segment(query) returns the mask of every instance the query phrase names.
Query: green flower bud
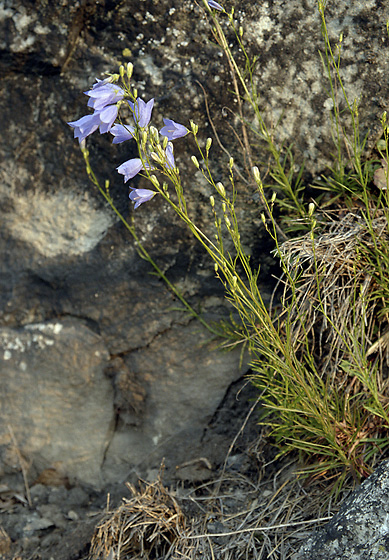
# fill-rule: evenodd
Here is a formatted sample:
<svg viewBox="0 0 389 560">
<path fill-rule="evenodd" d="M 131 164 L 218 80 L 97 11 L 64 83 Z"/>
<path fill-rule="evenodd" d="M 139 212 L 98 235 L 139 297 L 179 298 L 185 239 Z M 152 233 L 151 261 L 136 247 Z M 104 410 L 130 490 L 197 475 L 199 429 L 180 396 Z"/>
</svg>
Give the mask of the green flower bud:
<svg viewBox="0 0 389 560">
<path fill-rule="evenodd" d="M 156 188 L 160 187 L 160 184 L 156 176 L 155 175 L 151 175 L 150 178 L 150 180 L 152 183 Z"/>
<path fill-rule="evenodd" d="M 197 135 L 198 131 L 198 125 L 197 125 L 192 121 L 190 121 L 191 128 L 194 135 Z"/>
</svg>

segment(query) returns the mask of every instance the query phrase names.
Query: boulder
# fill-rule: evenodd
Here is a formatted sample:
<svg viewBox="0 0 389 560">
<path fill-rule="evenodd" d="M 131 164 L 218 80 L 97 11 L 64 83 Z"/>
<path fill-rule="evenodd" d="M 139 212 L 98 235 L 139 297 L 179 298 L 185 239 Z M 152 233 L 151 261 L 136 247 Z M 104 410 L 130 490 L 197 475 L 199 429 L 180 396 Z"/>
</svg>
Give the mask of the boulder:
<svg viewBox="0 0 389 560">
<path fill-rule="evenodd" d="M 389 556 L 389 461 L 382 462 L 372 475 L 357 488 L 342 505 L 339 511 L 328 524 L 310 537 L 297 554 L 293 556 L 293 560 L 386 560 Z"/>
</svg>

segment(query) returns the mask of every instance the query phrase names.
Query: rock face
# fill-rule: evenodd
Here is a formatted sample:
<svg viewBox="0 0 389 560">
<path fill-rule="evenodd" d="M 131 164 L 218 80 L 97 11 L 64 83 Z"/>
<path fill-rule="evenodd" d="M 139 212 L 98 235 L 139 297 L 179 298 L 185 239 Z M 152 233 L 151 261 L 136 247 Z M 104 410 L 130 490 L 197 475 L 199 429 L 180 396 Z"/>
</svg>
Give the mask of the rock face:
<svg viewBox="0 0 389 560">
<path fill-rule="evenodd" d="M 239 353 L 217 354 L 205 330 L 178 309 L 176 300 L 139 257 L 130 236 L 88 182 L 78 146 L 67 123 L 87 113 L 84 91 L 107 71 L 114 72 L 121 62 L 134 62 L 134 80 L 143 99 L 156 98 L 153 122 L 159 129 L 163 116 L 187 124 L 190 118 L 199 124 L 201 137 L 213 136 L 199 82 L 204 86 L 213 120 L 221 141 L 242 166 L 234 151 L 239 145 L 229 125 L 240 133 L 239 122 L 232 114 L 235 109 L 228 66 L 211 40 L 209 21 L 196 3 L 185 0 L 173 6 L 168 0 L 132 2 L 90 1 L 50 3 L 15 0 L 0 3 L 0 44 L 2 148 L 0 158 L 0 262 L 1 388 L 0 441 L 4 476 L 21 466 L 7 459 L 12 444 L 10 426 L 32 477 L 51 467 L 70 477 L 99 486 L 136 470 L 157 466 L 163 456 L 172 464 L 190 456 L 190 448 L 199 444 L 203 430 L 230 385 L 239 375 Z M 286 111 L 277 133 L 280 140 L 294 140 L 298 163 L 305 157 L 306 167 L 313 175 L 322 171 L 331 159 L 329 109 L 318 49 L 322 48 L 319 17 L 314 3 L 273 1 L 237 6 L 237 24 L 243 23 L 250 54 L 260 54 L 256 81 L 269 124 Z M 344 32 L 344 79 L 351 96 L 362 95 L 360 116 L 366 129 L 374 127 L 387 99 L 387 80 L 383 80 L 388 65 L 384 52 L 386 8 L 378 2 L 340 2 L 328 7 L 328 28 L 334 41 Z M 135 212 L 138 235 L 163 270 L 195 307 L 201 307 L 207 319 L 229 314 L 211 264 L 170 210 L 157 198 Z M 108 137 L 97 135 L 88 141 L 92 164 L 102 182 L 110 179 L 112 197 L 126 217 L 133 212 L 128 200 L 128 190 L 114 169 L 135 154 L 130 144 L 113 147 Z M 254 189 L 237 180 L 237 212 L 242 224 L 242 241 L 263 265 L 264 296 L 270 290 L 266 276 L 270 244 L 260 225 L 260 210 Z M 176 159 L 188 197 L 188 207 L 199 225 L 211 233 L 213 220 L 208 200 L 211 190 L 189 160 L 196 148 L 189 137 L 175 143 Z M 212 156 L 216 180 L 228 180 L 227 157 L 214 140 Z M 260 164 L 268 155 L 254 152 L 255 163 Z"/>
<path fill-rule="evenodd" d="M 389 461 L 384 461 L 376 470 L 350 497 L 342 506 L 340 510 L 323 529 L 314 534 L 294 557 L 293 560 L 386 560 L 389 556 Z"/>
</svg>

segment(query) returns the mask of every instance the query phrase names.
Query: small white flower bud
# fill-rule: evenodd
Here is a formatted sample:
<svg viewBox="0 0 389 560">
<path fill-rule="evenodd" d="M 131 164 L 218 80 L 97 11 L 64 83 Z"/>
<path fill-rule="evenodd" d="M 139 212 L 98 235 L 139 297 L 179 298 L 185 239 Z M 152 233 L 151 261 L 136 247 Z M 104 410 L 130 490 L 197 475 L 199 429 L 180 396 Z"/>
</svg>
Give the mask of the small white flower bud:
<svg viewBox="0 0 389 560">
<path fill-rule="evenodd" d="M 163 150 L 167 150 L 166 149 L 168 142 L 168 137 L 166 136 L 163 137 L 163 142 L 162 144 Z"/>
<path fill-rule="evenodd" d="M 226 213 L 226 203 L 224 202 L 223 201 L 222 206 L 223 213 Z"/>
<path fill-rule="evenodd" d="M 123 79 L 125 71 L 124 67 L 122 64 L 119 68 L 119 73 L 121 78 Z"/>
<path fill-rule="evenodd" d="M 133 91 L 133 95 L 135 99 L 138 97 L 138 92 L 136 88 L 134 88 Z"/>
<path fill-rule="evenodd" d="M 308 209 L 308 215 L 310 218 L 313 214 L 315 209 L 315 204 L 311 202 L 310 204 L 309 202 Z"/>
<path fill-rule="evenodd" d="M 241 25 L 239 28 L 239 34 L 241 38 L 243 35 L 243 28 Z"/>
<path fill-rule="evenodd" d="M 161 160 L 159 156 L 156 152 L 151 152 L 150 155 L 151 158 L 155 161 L 159 163 L 161 162 Z"/>
<path fill-rule="evenodd" d="M 234 161 L 233 157 L 230 157 L 229 164 L 229 166 L 230 172 L 234 164 Z"/>
<path fill-rule="evenodd" d="M 199 169 L 200 167 L 198 160 L 196 157 L 197 156 L 192 155 L 194 156 L 191 156 L 191 159 L 196 168 Z"/>
<path fill-rule="evenodd" d="M 130 61 L 129 63 L 128 61 L 126 70 L 128 78 L 129 79 L 131 79 L 133 71 L 133 65 Z"/>
<path fill-rule="evenodd" d="M 218 271 L 218 267 L 219 268 L 217 263 L 215 263 L 214 266 L 215 273 L 219 272 Z"/>
<path fill-rule="evenodd" d="M 262 212 L 261 215 L 261 219 L 264 225 L 266 225 L 266 219 L 264 214 Z"/>
<path fill-rule="evenodd" d="M 260 174 L 259 170 L 257 166 L 254 166 L 252 169 L 252 173 L 254 178 L 257 183 L 260 183 L 261 181 Z"/>
<path fill-rule="evenodd" d="M 210 196 L 210 201 L 212 208 L 215 206 L 215 200 L 213 195 Z"/>
<path fill-rule="evenodd" d="M 231 223 L 228 217 L 229 216 L 225 216 L 225 222 L 228 228 L 232 227 L 231 226 Z"/>
<path fill-rule="evenodd" d="M 157 128 L 152 125 L 150 125 L 149 130 L 151 135 L 156 142 L 159 142 L 159 132 Z"/>
<path fill-rule="evenodd" d="M 276 199 L 277 195 L 278 194 L 274 191 L 271 198 L 271 203 L 274 203 Z"/>
<path fill-rule="evenodd" d="M 142 136 L 141 141 L 143 147 L 145 147 L 147 142 L 148 136 L 148 132 L 147 130 L 143 130 L 142 132 Z"/>
<path fill-rule="evenodd" d="M 219 183 L 216 183 L 216 189 L 221 196 L 224 197 L 226 196 L 226 192 L 224 187 L 222 183 L 221 182 L 217 182 Z"/>
<path fill-rule="evenodd" d="M 212 143 L 212 138 L 208 138 L 206 142 L 206 151 L 208 152 L 210 150 Z"/>
</svg>

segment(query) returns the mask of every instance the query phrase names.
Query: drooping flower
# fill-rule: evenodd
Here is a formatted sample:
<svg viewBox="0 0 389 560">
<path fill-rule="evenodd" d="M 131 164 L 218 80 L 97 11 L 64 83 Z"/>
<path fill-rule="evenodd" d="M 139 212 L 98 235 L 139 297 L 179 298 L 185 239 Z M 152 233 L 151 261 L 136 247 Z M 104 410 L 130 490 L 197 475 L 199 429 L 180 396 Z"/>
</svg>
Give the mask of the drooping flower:
<svg viewBox="0 0 389 560">
<path fill-rule="evenodd" d="M 160 135 L 168 137 L 168 142 L 178 138 L 183 137 L 189 133 L 189 130 L 183 125 L 179 124 L 172 120 L 164 118 L 163 121 L 165 125 L 160 131 Z"/>
<path fill-rule="evenodd" d="M 113 144 L 117 144 L 134 138 L 134 131 L 135 131 L 134 127 L 128 124 L 124 125 L 116 124 L 110 129 L 110 133 L 114 136 Z"/>
<path fill-rule="evenodd" d="M 88 136 L 94 132 L 100 125 L 101 122 L 99 113 L 96 113 L 88 115 L 82 117 L 76 121 L 68 122 L 69 126 L 74 127 L 74 138 L 78 138 L 80 143 Z"/>
<path fill-rule="evenodd" d="M 137 98 L 135 103 L 129 101 L 130 107 L 134 115 L 134 119 L 137 125 L 141 128 L 146 127 L 149 123 L 151 119 L 151 115 L 154 103 L 154 99 L 149 100 L 147 103 L 140 98 Z"/>
<path fill-rule="evenodd" d="M 219 11 L 224 11 L 224 8 L 217 2 L 213 0 L 208 0 L 208 4 L 211 9 L 215 9 Z"/>
<path fill-rule="evenodd" d="M 166 163 L 165 167 L 170 170 L 173 170 L 175 167 L 175 162 L 173 152 L 173 145 L 169 142 L 167 145 L 165 152 L 166 156 Z"/>
<path fill-rule="evenodd" d="M 124 90 L 115 84 L 109 83 L 105 83 L 100 86 L 101 82 L 96 83 L 92 89 L 84 93 L 91 98 L 88 100 L 88 106 L 91 107 L 97 111 L 104 109 L 108 105 L 112 105 L 123 99 L 125 95 Z"/>
<path fill-rule="evenodd" d="M 124 182 L 126 182 L 130 179 L 134 177 L 141 171 L 146 169 L 150 170 L 154 169 L 146 163 L 144 165 L 140 158 L 134 158 L 127 161 L 120 165 L 117 169 L 118 173 L 124 175 Z"/>
<path fill-rule="evenodd" d="M 129 197 L 135 204 L 134 209 L 138 208 L 141 204 L 150 200 L 158 193 L 154 191 L 152 191 L 148 189 L 140 189 L 132 187 L 130 187 L 132 190 L 129 195 Z"/>
</svg>

